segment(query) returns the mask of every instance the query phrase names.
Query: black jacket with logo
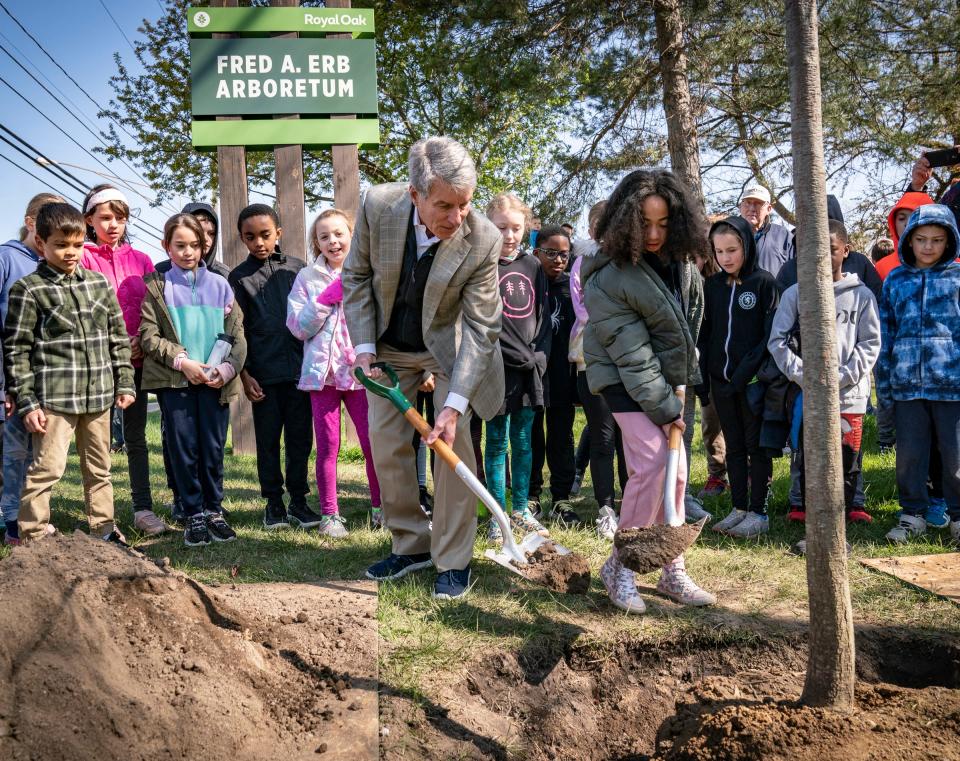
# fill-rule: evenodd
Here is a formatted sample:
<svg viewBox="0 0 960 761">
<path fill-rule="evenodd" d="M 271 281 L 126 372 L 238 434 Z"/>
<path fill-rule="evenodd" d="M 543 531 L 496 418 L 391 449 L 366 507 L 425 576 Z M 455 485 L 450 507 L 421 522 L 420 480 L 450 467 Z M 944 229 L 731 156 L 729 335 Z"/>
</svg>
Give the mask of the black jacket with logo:
<svg viewBox="0 0 960 761">
<path fill-rule="evenodd" d="M 711 389 L 719 394 L 743 391 L 754 377 L 767 355 L 767 343 L 779 298 L 779 289 L 772 274 L 756 266 L 757 252 L 752 230 L 746 221 L 738 217 L 731 217 L 715 224 L 711 230 L 711 237 L 717 225 L 728 224 L 736 230 L 744 246 L 745 258 L 738 281 L 733 281 L 723 270 L 707 279 L 704 287 L 705 313 L 698 341 L 701 372 L 706 389 L 698 388 L 698 392 Z"/>
<path fill-rule="evenodd" d="M 263 261 L 251 255 L 233 269 L 228 278 L 244 317 L 243 324 L 248 347 L 245 369 L 261 385 L 299 381 L 303 356 L 303 344 L 290 333 L 286 326 L 287 301 L 298 272 L 306 266 L 305 262 L 294 257 L 288 257 L 277 251 Z"/>
</svg>

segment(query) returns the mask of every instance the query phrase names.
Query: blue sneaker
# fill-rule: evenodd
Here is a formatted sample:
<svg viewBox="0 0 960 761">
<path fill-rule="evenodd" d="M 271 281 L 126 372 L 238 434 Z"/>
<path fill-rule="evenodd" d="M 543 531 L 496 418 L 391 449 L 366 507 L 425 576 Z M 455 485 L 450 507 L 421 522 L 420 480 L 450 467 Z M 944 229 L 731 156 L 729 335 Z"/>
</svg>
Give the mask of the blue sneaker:
<svg viewBox="0 0 960 761">
<path fill-rule="evenodd" d="M 469 564 L 464 570 L 451 569 L 439 573 L 436 580 L 433 594 L 433 598 L 439 600 L 451 600 L 465 597 L 469 589 L 471 572 Z"/>
<path fill-rule="evenodd" d="M 429 553 L 422 553 L 410 555 L 399 555 L 391 553 L 387 558 L 374 564 L 367 569 L 365 574 L 367 578 L 377 581 L 395 580 L 401 578 L 409 573 L 432 566 L 433 562 Z"/>
<path fill-rule="evenodd" d="M 925 517 L 928 527 L 939 529 L 947 528 L 950 524 L 950 520 L 947 514 L 947 507 L 944 499 L 931 497 L 928 506 L 926 510 Z"/>
</svg>

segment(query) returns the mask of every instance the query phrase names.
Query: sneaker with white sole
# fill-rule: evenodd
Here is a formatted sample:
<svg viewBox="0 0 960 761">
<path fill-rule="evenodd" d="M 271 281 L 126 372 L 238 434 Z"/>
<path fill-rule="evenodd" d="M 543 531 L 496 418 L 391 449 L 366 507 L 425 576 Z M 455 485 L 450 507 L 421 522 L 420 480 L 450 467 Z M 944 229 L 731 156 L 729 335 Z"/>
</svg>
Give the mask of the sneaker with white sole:
<svg viewBox="0 0 960 761">
<path fill-rule="evenodd" d="M 134 528 L 142 534 L 146 536 L 156 536 L 164 533 L 170 529 L 165 522 L 151 510 L 142 510 L 134 512 Z"/>
<path fill-rule="evenodd" d="M 719 533 L 727 533 L 733 528 L 747 517 L 748 511 L 744 510 L 734 509 L 722 520 L 712 527 L 712 531 Z"/>
<path fill-rule="evenodd" d="M 612 554 L 600 569 L 600 576 L 611 602 L 617 607 L 629 613 L 641 614 L 646 611 L 646 607 L 636 588 L 635 574 L 620 563 L 616 555 Z"/>
<path fill-rule="evenodd" d="M 672 568 L 668 566 L 664 568 L 656 588 L 657 592 L 681 604 L 689 606 L 708 606 L 716 603 L 716 596 L 702 589 L 694 582 L 683 568 Z"/>
<path fill-rule="evenodd" d="M 338 514 L 332 515 L 325 515 L 321 517 L 318 526 L 318 533 L 334 538 L 345 538 L 349 533 L 345 526 L 345 520 Z"/>
<path fill-rule="evenodd" d="M 759 514 L 751 511 L 740 521 L 733 527 L 727 531 L 728 536 L 739 538 L 753 538 L 769 532 L 769 520 L 768 516 Z"/>
<path fill-rule="evenodd" d="M 911 538 L 922 536 L 926 531 L 926 519 L 922 516 L 912 516 L 904 513 L 900 516 L 898 525 L 886 534 L 886 539 L 891 542 L 897 544 L 902 544 L 908 542 Z"/>
<path fill-rule="evenodd" d="M 545 537 L 549 537 L 549 530 L 540 523 L 533 515 L 529 508 L 525 509 L 515 510 L 511 513 L 510 518 L 511 525 L 519 532 L 524 534 L 531 533 L 536 533 Z"/>
<path fill-rule="evenodd" d="M 927 527 L 938 529 L 947 528 L 950 523 L 950 519 L 947 514 L 947 508 L 945 500 L 942 498 L 931 497 L 925 513 L 925 518 Z"/>
<path fill-rule="evenodd" d="M 602 538 L 608 541 L 613 541 L 618 525 L 618 517 L 612 507 L 605 505 L 600 508 L 596 522 L 598 535 Z"/>
<path fill-rule="evenodd" d="M 712 514 L 705 510 L 702 502 L 697 498 L 690 494 L 685 494 L 684 500 L 685 518 L 686 522 L 695 523 L 705 518 L 709 522 L 713 518 Z"/>
</svg>

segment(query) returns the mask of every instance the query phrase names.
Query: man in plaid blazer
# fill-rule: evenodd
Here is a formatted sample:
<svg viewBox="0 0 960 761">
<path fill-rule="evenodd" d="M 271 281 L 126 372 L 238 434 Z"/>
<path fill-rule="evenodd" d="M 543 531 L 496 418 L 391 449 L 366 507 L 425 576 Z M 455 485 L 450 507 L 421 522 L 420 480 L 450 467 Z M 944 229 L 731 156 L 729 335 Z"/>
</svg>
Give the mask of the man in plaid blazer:
<svg viewBox="0 0 960 761">
<path fill-rule="evenodd" d="M 373 361 L 387 362 L 397 371 L 404 394 L 413 401 L 422 382 L 432 374 L 435 384 L 436 425 L 426 443 L 443 438 L 472 470 L 476 469 L 469 428 L 471 410 L 487 420 L 497 413 L 503 401 L 504 383 L 498 336 L 502 325 L 497 266 L 502 239 L 497 229 L 470 206 L 477 179 L 473 161 L 462 146 L 448 137 L 431 137 L 415 143 L 409 151 L 410 184 L 392 183 L 369 188 L 361 202 L 351 248 L 342 270 L 344 308 L 350 336 L 357 352 L 355 366 L 378 378 L 381 371 L 369 368 Z M 448 467 L 438 468 L 432 528 L 421 508 L 409 425 L 389 401 L 370 394 L 369 425 L 374 461 L 381 487 L 384 517 L 393 539 L 391 556 L 367 569 L 367 577 L 378 580 L 394 579 L 434 564 L 439 571 L 433 596 L 440 599 L 460 598 L 469 589 L 471 557 L 476 529 L 476 498 Z"/>
</svg>

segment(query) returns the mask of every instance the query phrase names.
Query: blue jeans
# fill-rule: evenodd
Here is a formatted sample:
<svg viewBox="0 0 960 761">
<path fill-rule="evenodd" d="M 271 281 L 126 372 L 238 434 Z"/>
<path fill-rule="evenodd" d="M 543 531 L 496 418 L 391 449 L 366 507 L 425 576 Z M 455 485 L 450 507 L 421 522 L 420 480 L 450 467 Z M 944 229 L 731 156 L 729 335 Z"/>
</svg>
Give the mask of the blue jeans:
<svg viewBox="0 0 960 761">
<path fill-rule="evenodd" d="M 533 408 L 523 408 L 513 413 L 496 416 L 485 424 L 487 434 L 485 452 L 486 480 L 492 495 L 505 510 L 505 478 L 507 445 L 509 440 L 511 455 L 511 477 L 512 505 L 514 509 L 526 509 L 529 491 L 532 461 L 531 432 L 535 412 Z"/>
<path fill-rule="evenodd" d="M 27 470 L 32 461 L 32 436 L 25 428 L 22 417 L 15 413 L 7 418 L 3 431 L 3 492 L 0 498 L 0 508 L 5 522 L 17 520 L 19 512 L 21 495 L 25 481 Z"/>
</svg>

